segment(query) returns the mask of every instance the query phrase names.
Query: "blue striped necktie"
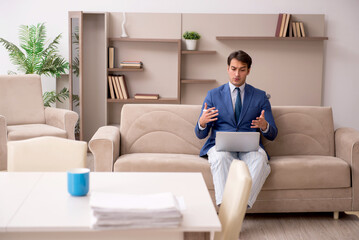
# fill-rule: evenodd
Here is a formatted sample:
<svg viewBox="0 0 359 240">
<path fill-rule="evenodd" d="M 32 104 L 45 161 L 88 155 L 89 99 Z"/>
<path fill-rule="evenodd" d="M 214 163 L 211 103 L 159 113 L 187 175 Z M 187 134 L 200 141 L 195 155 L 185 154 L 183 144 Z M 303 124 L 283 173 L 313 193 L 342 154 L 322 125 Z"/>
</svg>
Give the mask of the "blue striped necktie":
<svg viewBox="0 0 359 240">
<path fill-rule="evenodd" d="M 238 87 L 234 88 L 237 89 L 237 96 L 235 106 L 235 115 L 236 123 L 238 124 L 242 108 L 241 97 L 240 93 L 240 89 Z"/>
</svg>

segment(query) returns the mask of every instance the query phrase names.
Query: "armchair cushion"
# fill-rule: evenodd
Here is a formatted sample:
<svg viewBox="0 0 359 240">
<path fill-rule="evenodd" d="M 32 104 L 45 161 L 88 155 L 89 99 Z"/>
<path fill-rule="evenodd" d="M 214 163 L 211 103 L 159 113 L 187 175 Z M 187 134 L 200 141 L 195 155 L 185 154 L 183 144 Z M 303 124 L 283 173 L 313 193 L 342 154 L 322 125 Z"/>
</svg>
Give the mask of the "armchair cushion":
<svg viewBox="0 0 359 240">
<path fill-rule="evenodd" d="M 39 75 L 28 74 L 26 75 L 5 75 L 1 76 L 0 81 L 0 115 L 6 116 L 7 125 L 25 124 L 40 123 L 45 123 L 45 118 L 43 102 L 42 95 L 41 80 Z"/>
<path fill-rule="evenodd" d="M 65 130 L 48 125 L 44 124 L 27 124 L 23 125 L 15 125 L 9 126 L 7 127 L 8 135 L 8 141 L 21 140 L 37 137 L 44 136 L 52 136 L 64 138 L 67 138 L 67 134 Z"/>
</svg>

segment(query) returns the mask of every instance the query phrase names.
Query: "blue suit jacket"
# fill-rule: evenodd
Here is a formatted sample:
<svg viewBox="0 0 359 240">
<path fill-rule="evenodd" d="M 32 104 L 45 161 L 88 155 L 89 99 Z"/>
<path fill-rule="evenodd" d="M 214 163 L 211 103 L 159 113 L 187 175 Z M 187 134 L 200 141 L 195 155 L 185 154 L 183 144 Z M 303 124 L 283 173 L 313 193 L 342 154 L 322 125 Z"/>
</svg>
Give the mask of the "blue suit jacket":
<svg viewBox="0 0 359 240">
<path fill-rule="evenodd" d="M 207 103 L 208 108 L 214 107 L 219 111 L 218 120 L 213 122 L 208 123 L 204 130 L 200 130 L 197 123 L 195 129 L 196 136 L 201 139 L 206 138 L 212 129 L 210 136 L 200 151 L 200 156 L 205 156 L 210 148 L 215 145 L 216 131 L 239 132 L 250 132 L 261 131 L 257 128 L 251 128 L 251 122 L 260 116 L 262 110 L 265 110 L 265 118 L 269 125 L 269 129 L 267 133 L 262 133 L 264 137 L 273 141 L 277 134 L 277 130 L 272 113 L 271 106 L 265 92 L 248 84 L 245 85 L 245 91 L 242 110 L 238 124 L 236 124 L 230 91 L 229 84 L 227 83 L 219 87 L 209 91 L 203 103 L 202 111 L 204 107 L 204 103 Z M 263 148 L 261 141 L 259 145 Z"/>
</svg>

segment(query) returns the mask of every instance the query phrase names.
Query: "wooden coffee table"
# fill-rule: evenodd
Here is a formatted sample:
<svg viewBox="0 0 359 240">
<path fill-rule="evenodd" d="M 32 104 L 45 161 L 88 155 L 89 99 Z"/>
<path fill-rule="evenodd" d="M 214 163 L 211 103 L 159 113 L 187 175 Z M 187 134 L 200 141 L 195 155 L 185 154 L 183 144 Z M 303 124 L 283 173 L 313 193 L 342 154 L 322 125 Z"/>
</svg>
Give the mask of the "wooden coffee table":
<svg viewBox="0 0 359 240">
<path fill-rule="evenodd" d="M 2 172 L 0 176 L 0 239 L 81 239 L 99 239 L 103 240 L 116 238 L 117 239 L 172 239 L 187 239 L 194 235 L 198 239 L 210 237 L 212 240 L 215 231 L 221 231 L 221 225 L 201 173 L 110 173 L 90 172 L 90 193 L 85 197 L 73 197 L 68 194 L 66 172 L 54 173 L 50 172 L 44 173 L 12 173 Z M 107 192 L 117 192 L 135 194 L 157 193 L 170 191 L 177 196 L 183 196 L 186 208 L 183 212 L 183 222 L 178 228 L 164 229 L 108 230 L 97 230 L 91 229 L 91 215 L 89 201 L 91 193 L 96 191 Z"/>
</svg>

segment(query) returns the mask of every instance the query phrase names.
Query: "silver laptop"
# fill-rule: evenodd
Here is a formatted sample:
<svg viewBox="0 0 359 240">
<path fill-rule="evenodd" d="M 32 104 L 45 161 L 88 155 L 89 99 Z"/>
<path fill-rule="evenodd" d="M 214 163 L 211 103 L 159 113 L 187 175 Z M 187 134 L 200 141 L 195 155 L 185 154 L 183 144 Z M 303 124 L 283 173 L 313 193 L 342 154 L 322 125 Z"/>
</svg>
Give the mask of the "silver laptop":
<svg viewBox="0 0 359 240">
<path fill-rule="evenodd" d="M 216 151 L 242 152 L 257 151 L 259 147 L 259 139 L 260 135 L 259 132 L 217 132 L 216 135 Z"/>
</svg>

